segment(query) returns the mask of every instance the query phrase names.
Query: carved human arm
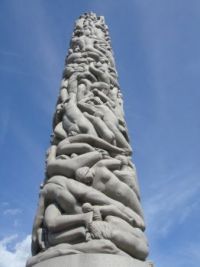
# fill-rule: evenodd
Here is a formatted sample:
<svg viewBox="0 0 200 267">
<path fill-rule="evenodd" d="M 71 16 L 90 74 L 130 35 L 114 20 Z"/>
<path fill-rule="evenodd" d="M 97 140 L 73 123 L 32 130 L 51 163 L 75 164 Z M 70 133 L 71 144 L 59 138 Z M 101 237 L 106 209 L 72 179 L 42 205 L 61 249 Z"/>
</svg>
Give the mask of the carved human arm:
<svg viewBox="0 0 200 267">
<path fill-rule="evenodd" d="M 115 136 L 113 132 L 109 129 L 105 123 L 99 116 L 95 116 L 91 115 L 86 112 L 83 112 L 84 116 L 89 119 L 95 128 L 95 129 L 99 136 L 100 137 L 104 140 L 110 143 L 111 144 L 115 144 Z"/>
<path fill-rule="evenodd" d="M 93 206 L 89 203 L 84 203 L 82 207 L 83 212 L 89 212 L 93 211 L 94 212 L 95 210 L 99 210 L 100 213 L 104 220 L 107 216 L 108 216 L 112 215 L 123 219 L 129 223 L 132 224 L 132 221 L 131 221 L 129 216 L 128 216 L 120 210 L 114 205 L 104 205 L 100 206 L 96 205 Z"/>
<path fill-rule="evenodd" d="M 91 90 L 94 90 L 95 88 L 101 91 L 106 91 L 108 93 L 110 89 L 110 85 L 104 82 L 100 81 L 96 82 L 95 82 L 91 84 Z"/>
<path fill-rule="evenodd" d="M 68 92 L 66 88 L 62 88 L 60 91 L 60 98 L 62 103 L 64 103 L 68 98 L 69 97 Z"/>
<path fill-rule="evenodd" d="M 69 230 L 69 229 L 81 226 L 87 226 L 92 220 L 93 213 L 92 212 L 85 214 L 74 214 L 70 215 L 66 214 L 62 214 L 60 210 L 56 204 L 51 204 L 46 208 L 44 216 L 44 222 L 48 229 L 48 230 L 52 232 L 65 231 Z"/>
<path fill-rule="evenodd" d="M 80 109 L 82 112 L 87 112 L 92 115 L 94 115 L 97 110 L 96 109 L 94 106 L 87 103 L 84 102 L 86 101 L 79 101 L 79 103 L 77 105 Z"/>
<path fill-rule="evenodd" d="M 98 137 L 87 134 L 78 134 L 80 135 L 72 136 L 71 136 L 61 142 L 75 143 L 78 142 L 85 142 L 97 148 L 99 148 L 107 150 L 111 153 L 114 154 L 126 154 L 130 155 L 128 150 L 125 150 L 116 146 L 113 145 Z"/>
<path fill-rule="evenodd" d="M 50 161 L 47 162 L 47 173 L 49 177 L 51 177 L 55 175 L 62 175 L 70 178 L 74 177 L 74 174 L 77 169 L 86 166 L 90 167 L 93 166 L 98 160 L 102 159 L 102 155 L 98 152 L 97 151 L 93 151 L 91 152 L 85 153 L 76 157 L 65 160 L 63 159 L 57 159 Z"/>
<path fill-rule="evenodd" d="M 91 64 L 90 63 L 89 69 L 91 72 L 91 73 L 95 75 L 98 79 L 99 80 L 103 82 L 105 82 L 109 84 L 109 77 L 107 77 L 101 76 L 105 73 L 103 71 L 93 66 L 95 65 Z M 106 79 L 101 79 L 104 77 Z"/>
<path fill-rule="evenodd" d="M 94 169 L 96 166 L 101 167 L 106 167 L 110 170 L 113 170 L 120 169 L 122 165 L 122 162 L 120 160 L 113 158 L 108 158 L 110 159 L 105 159 L 101 160 L 94 165 Z"/>
<path fill-rule="evenodd" d="M 56 158 L 56 154 L 57 146 L 56 145 L 52 145 L 47 152 L 47 157 L 46 162 L 48 166 L 52 161 L 54 161 Z"/>
<path fill-rule="evenodd" d="M 116 107 L 115 106 L 114 102 L 107 96 L 102 92 L 96 89 L 94 89 L 93 92 L 96 96 L 97 94 L 101 100 L 105 103 L 106 102 L 110 103 L 112 108 Z"/>
<path fill-rule="evenodd" d="M 96 150 L 93 147 L 88 144 L 84 143 L 75 143 L 69 144 L 64 142 L 60 142 L 58 145 L 57 150 L 57 155 L 63 154 L 70 155 L 73 153 L 80 154 L 82 154 Z"/>
<path fill-rule="evenodd" d="M 144 230 L 145 228 L 144 220 L 141 217 L 141 216 L 131 209 L 125 206 L 121 203 L 108 197 L 104 194 L 99 194 L 100 193 L 97 189 L 95 193 L 92 189 L 91 191 L 87 192 L 86 196 L 85 197 L 85 202 L 89 202 L 94 205 L 110 205 L 110 204 L 115 206 L 123 213 L 127 216 L 129 217 L 129 221 L 132 225 L 141 229 Z M 98 194 L 97 194 L 96 192 L 98 192 Z"/>
</svg>

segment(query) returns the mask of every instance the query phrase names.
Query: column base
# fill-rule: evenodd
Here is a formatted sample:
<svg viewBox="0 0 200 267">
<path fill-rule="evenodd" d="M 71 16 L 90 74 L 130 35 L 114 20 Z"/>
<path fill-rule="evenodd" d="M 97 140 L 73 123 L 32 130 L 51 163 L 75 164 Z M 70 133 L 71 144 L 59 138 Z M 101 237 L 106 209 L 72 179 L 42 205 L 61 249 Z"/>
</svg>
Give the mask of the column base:
<svg viewBox="0 0 200 267">
<path fill-rule="evenodd" d="M 146 261 L 145 262 L 134 259 L 130 257 L 116 255 L 106 254 L 78 254 L 74 255 L 68 255 L 56 257 L 42 261 L 31 266 L 36 267 L 154 267 L 153 263 Z"/>
</svg>

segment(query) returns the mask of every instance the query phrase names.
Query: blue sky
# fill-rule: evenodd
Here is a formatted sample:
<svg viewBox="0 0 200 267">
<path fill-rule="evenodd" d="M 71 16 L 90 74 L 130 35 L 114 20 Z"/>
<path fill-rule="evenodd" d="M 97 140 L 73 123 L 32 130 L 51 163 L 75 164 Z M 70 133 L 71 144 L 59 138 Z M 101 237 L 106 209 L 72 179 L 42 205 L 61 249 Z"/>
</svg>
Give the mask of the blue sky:
<svg viewBox="0 0 200 267">
<path fill-rule="evenodd" d="M 64 61 L 75 19 L 83 12 L 93 11 L 100 15 L 104 15 L 109 28 L 123 95 L 125 104 L 125 113 L 134 152 L 134 161 L 137 167 L 151 253 L 150 257 L 158 267 L 200 267 L 200 261 L 199 199 L 200 189 L 200 144 L 199 140 L 200 132 L 200 49 L 200 2 L 193 0 L 77 0 L 73 1 L 59 0 L 0 0 L 0 79 L 1 83 L 0 116 L 1 125 L 0 136 L 0 175 L 1 179 L 0 198 L 0 267 L 16 267 L 22 267 L 29 252 L 31 229 L 38 199 L 39 186 L 44 177 L 44 164 L 45 152 L 49 145 L 52 118 L 58 93 Z"/>
</svg>

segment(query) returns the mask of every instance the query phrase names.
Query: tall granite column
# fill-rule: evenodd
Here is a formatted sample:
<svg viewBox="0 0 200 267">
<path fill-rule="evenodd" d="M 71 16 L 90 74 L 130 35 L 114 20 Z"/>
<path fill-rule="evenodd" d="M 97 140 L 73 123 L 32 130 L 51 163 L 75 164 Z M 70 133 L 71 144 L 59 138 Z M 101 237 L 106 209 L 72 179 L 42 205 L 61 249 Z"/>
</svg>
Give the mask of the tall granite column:
<svg viewBox="0 0 200 267">
<path fill-rule="evenodd" d="M 51 145 L 47 152 L 45 179 L 40 191 L 38 208 L 34 222 L 32 236 L 32 256 L 27 262 L 27 267 L 58 267 L 98 267 L 102 266 L 107 267 L 139 267 L 152 266 L 146 259 L 148 252 L 148 244 L 144 232 L 145 227 L 135 166 L 131 161 L 131 151 L 123 109 L 123 101 L 117 76 L 108 30 L 103 17 L 99 17 L 92 13 L 88 13 L 81 16 L 76 22 L 64 68 L 59 95 L 53 120 L 53 131 Z"/>
</svg>

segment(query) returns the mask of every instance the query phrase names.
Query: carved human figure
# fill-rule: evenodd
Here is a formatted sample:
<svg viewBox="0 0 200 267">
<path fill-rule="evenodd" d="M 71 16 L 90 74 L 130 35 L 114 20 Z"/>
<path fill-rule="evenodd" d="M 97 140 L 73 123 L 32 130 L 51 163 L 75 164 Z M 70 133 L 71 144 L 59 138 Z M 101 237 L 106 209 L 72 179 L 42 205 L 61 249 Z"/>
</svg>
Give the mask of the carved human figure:
<svg viewBox="0 0 200 267">
<path fill-rule="evenodd" d="M 58 144 L 58 150 L 60 147 L 64 147 L 70 143 L 86 143 L 94 147 L 106 150 L 111 154 L 109 155 L 124 154 L 130 155 L 130 151 L 127 149 L 123 149 L 113 145 L 102 139 L 96 136 L 94 136 L 87 134 L 81 134 L 74 136 L 70 136 L 65 139 Z"/>
<path fill-rule="evenodd" d="M 76 170 L 84 166 L 91 166 L 95 164 L 96 162 L 102 158 L 102 154 L 97 151 L 93 151 L 86 153 L 80 155 L 74 158 L 71 158 L 65 155 L 60 156 L 56 157 L 56 153 L 57 147 L 58 146 L 52 145 L 50 149 L 49 148 L 48 156 L 46 164 L 47 164 L 46 168 L 48 177 L 51 177 L 55 175 L 63 175 L 69 177 L 73 177 Z"/>
<path fill-rule="evenodd" d="M 122 164 L 122 166 L 120 170 L 114 170 L 113 173 L 117 176 L 119 180 L 127 184 L 136 194 L 139 200 L 140 198 L 140 194 L 139 185 L 138 183 L 136 169 L 134 165 L 130 163 L 130 159 L 128 157 L 121 155 L 120 155 L 116 157 L 117 159 L 121 160 Z"/>
<path fill-rule="evenodd" d="M 96 116 L 94 116 L 86 112 L 83 112 L 84 116 L 92 123 L 96 131 L 101 138 L 112 144 L 116 145 L 116 139 L 114 133 L 108 128 L 106 124 L 100 117 Z"/>
<path fill-rule="evenodd" d="M 131 189 L 128 185 L 122 182 L 114 175 L 112 171 L 120 168 L 122 164 L 120 160 L 115 159 L 111 158 L 112 159 L 103 159 L 94 164 L 92 168 L 87 167 L 83 167 L 79 169 L 77 169 L 75 174 L 78 181 L 88 184 L 88 180 L 91 186 L 96 189 L 110 197 L 116 200 L 121 201 L 125 205 L 129 207 L 142 217 L 143 217 L 143 214 L 141 206 L 137 196 Z"/>
<path fill-rule="evenodd" d="M 124 136 L 120 130 L 119 123 L 119 122 L 117 118 L 111 109 L 101 101 L 98 102 L 101 104 L 95 105 L 91 102 L 82 102 L 78 104 L 79 108 L 84 112 L 87 112 L 92 115 L 101 117 L 102 119 L 108 127 L 113 133 L 114 134 L 116 139 L 116 143 L 121 147 L 128 149 L 131 151 L 131 148 L 129 144 Z"/>
<path fill-rule="evenodd" d="M 98 205 L 92 206 L 88 203 L 83 204 L 82 209 L 84 213 L 76 214 L 67 214 L 62 212 L 60 207 L 57 204 L 53 203 L 46 207 L 44 215 L 44 225 L 47 227 L 46 240 L 45 239 L 46 246 L 56 245 L 62 243 L 66 243 L 73 244 L 82 242 L 86 242 L 92 239 L 92 234 L 89 229 L 92 221 L 97 219 L 95 213 L 94 215 L 93 209 L 98 210 L 101 214 L 102 218 L 106 218 L 110 215 L 115 216 L 127 221 L 130 223 L 130 218 L 128 216 L 113 205 L 97 206 Z"/>
<path fill-rule="evenodd" d="M 32 235 L 32 251 L 33 255 L 37 254 L 41 249 L 38 238 L 38 231 L 42 226 L 44 222 L 44 215 L 47 205 L 54 203 L 58 205 L 62 210 L 68 214 L 78 214 L 82 213 L 82 205 L 88 202 L 94 205 L 113 205 L 121 211 L 125 215 L 130 218 L 129 220 L 130 224 L 136 225 L 140 228 L 142 224 L 143 226 L 143 221 L 137 214 L 127 207 L 126 207 L 121 203 L 108 197 L 104 194 L 97 190 L 88 186 L 77 181 L 72 179 L 68 179 L 63 176 L 55 176 L 47 180 L 40 193 L 38 208 L 35 218 Z"/>
<path fill-rule="evenodd" d="M 97 206 L 93 206 L 88 204 L 87 207 L 83 207 L 85 212 L 93 211 L 94 215 L 93 215 L 95 220 L 90 222 L 88 226 L 91 234 L 92 238 L 97 239 L 108 239 L 114 243 L 118 247 L 127 253 L 134 257 L 136 257 L 141 260 L 144 260 L 148 255 L 148 245 L 147 240 L 143 232 L 139 228 L 135 228 L 131 226 L 124 220 L 119 217 L 111 215 L 104 216 L 104 220 L 102 220 L 102 215 L 100 210 L 98 210 Z"/>
<path fill-rule="evenodd" d="M 84 20 L 85 22 L 85 17 L 84 16 L 80 16 L 78 20 L 75 21 L 75 29 L 82 29 L 83 28 Z"/>
<path fill-rule="evenodd" d="M 49 205 L 48 205 L 46 209 L 45 208 L 44 219 L 44 224 L 47 228 L 46 238 L 46 242 L 48 246 L 53 246 L 62 243 L 66 243 L 73 244 L 82 242 L 87 241 L 87 230 L 88 226 L 92 221 L 93 216 L 93 212 L 91 211 L 87 213 L 73 214 L 67 214 L 62 212 L 60 207 L 57 204 L 53 203 Z"/>
<path fill-rule="evenodd" d="M 114 84 L 112 85 L 119 87 L 119 85 L 116 79 L 109 73 L 108 69 L 105 65 L 100 62 L 99 62 L 94 65 L 93 63 L 90 64 L 89 69 L 91 72 L 92 73 L 98 78 L 98 80 L 106 83 L 110 85 L 110 84 Z"/>
</svg>

